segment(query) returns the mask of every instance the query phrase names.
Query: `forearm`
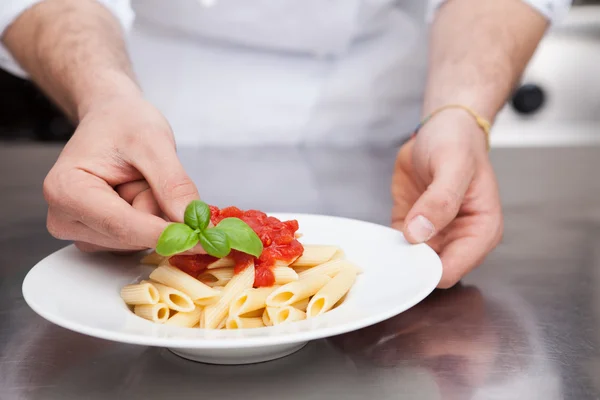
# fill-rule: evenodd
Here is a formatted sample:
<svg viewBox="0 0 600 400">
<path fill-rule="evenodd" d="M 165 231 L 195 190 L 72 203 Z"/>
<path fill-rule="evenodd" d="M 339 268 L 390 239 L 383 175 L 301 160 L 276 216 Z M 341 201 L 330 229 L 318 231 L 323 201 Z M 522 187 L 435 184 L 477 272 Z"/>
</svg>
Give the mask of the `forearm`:
<svg viewBox="0 0 600 400">
<path fill-rule="evenodd" d="M 471 107 L 492 121 L 506 101 L 544 34 L 548 25 L 547 19 L 520 0 L 450 0 L 437 11 L 431 30 L 429 69 L 423 114 L 426 115 L 438 108 L 449 103 L 461 103 Z"/>
<path fill-rule="evenodd" d="M 115 17 L 101 4 L 93 0 L 46 0 L 26 11 L 6 30 L 2 38 L 5 45 L 19 63 L 29 74 L 39 87 L 48 95 L 76 122 L 91 105 L 107 97 L 138 92 L 123 37 L 122 27 Z"/>
</svg>

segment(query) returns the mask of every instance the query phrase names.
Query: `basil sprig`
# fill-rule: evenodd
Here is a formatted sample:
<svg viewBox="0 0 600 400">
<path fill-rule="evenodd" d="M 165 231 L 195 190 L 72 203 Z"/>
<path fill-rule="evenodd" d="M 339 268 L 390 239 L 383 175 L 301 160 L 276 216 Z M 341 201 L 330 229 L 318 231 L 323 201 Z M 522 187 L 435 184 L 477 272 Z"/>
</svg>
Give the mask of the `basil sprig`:
<svg viewBox="0 0 600 400">
<path fill-rule="evenodd" d="M 211 215 L 210 207 L 202 201 L 194 200 L 187 206 L 184 216 L 184 223 L 172 223 L 161 233 L 155 251 L 162 256 L 168 257 L 191 249 L 199 243 L 209 255 L 220 258 L 227 256 L 233 249 L 258 257 L 262 254 L 263 246 L 261 240 L 248 224 L 238 218 L 226 218 L 214 227 L 209 227 Z"/>
</svg>

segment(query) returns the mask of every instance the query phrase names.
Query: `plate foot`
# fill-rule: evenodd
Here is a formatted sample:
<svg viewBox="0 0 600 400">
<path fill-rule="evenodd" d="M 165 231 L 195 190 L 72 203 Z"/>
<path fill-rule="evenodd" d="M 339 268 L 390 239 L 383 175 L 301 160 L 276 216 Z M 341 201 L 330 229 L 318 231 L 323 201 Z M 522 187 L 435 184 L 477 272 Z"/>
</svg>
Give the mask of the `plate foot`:
<svg viewBox="0 0 600 400">
<path fill-rule="evenodd" d="M 306 342 L 257 348 L 221 349 L 168 348 L 170 351 L 178 356 L 192 361 L 210 364 L 229 365 L 239 365 L 257 363 L 275 360 L 292 354 L 302 349 L 308 343 Z"/>
</svg>

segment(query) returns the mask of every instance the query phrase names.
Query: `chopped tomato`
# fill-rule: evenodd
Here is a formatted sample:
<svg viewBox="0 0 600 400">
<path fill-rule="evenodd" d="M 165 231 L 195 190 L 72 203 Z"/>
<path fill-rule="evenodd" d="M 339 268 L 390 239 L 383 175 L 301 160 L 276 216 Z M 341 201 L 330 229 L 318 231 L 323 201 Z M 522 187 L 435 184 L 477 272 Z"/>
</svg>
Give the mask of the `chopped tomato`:
<svg viewBox="0 0 600 400">
<path fill-rule="evenodd" d="M 178 268 L 192 276 L 197 277 L 199 273 L 206 269 L 208 265 L 218 260 L 218 258 L 205 254 L 199 254 L 197 255 L 176 255 L 169 258 L 170 264 Z"/>
<path fill-rule="evenodd" d="M 211 222 L 216 225 L 225 218 L 234 217 L 243 220 L 256 232 L 263 244 L 263 251 L 259 258 L 255 260 L 255 287 L 272 286 L 275 280 L 272 269 L 277 261 L 281 261 L 285 263 L 290 263 L 303 254 L 304 249 L 301 243 L 294 237 L 299 228 L 297 220 L 283 221 L 257 210 L 251 210 L 243 211 L 236 207 L 228 207 L 221 209 L 210 205 L 211 215 Z M 191 274 L 200 272 L 217 259 L 207 255 L 196 256 L 178 255 L 170 258 L 171 264 Z M 242 271 L 247 265 L 252 256 L 233 250 L 231 254 L 236 262 L 235 273 Z M 206 263 L 209 257 L 213 260 Z"/>
</svg>

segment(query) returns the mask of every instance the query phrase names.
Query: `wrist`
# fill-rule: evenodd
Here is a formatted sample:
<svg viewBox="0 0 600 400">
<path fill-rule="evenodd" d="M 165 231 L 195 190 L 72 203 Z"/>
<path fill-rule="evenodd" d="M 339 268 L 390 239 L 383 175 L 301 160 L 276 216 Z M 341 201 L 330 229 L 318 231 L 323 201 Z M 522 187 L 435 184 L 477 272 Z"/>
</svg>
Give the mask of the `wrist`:
<svg viewBox="0 0 600 400">
<path fill-rule="evenodd" d="M 105 70 L 92 75 L 87 84 L 82 87 L 82 89 L 76 99 L 78 120 L 82 119 L 90 112 L 116 99 L 120 99 L 129 98 L 138 99 L 142 98 L 142 91 L 134 80 L 127 74 L 121 71 L 117 71 Z"/>
<path fill-rule="evenodd" d="M 450 91 L 451 95 L 445 95 L 441 93 L 437 95 L 431 95 L 427 96 L 422 109 L 423 117 L 424 117 L 449 104 L 459 104 L 467 107 L 473 110 L 482 117 L 486 119 L 491 123 L 494 121 L 495 117 L 506 102 L 506 96 L 500 96 L 498 88 L 493 87 L 487 88 L 482 87 L 477 90 L 465 90 L 461 91 L 454 88 Z"/>
<path fill-rule="evenodd" d="M 429 148 L 460 148 L 466 150 L 472 150 L 478 154 L 483 154 L 487 155 L 488 145 L 488 139 L 486 131 L 478 124 L 476 118 L 464 109 L 458 108 L 447 108 L 435 113 L 421 128 L 418 133 L 417 138 L 421 141 L 427 142 Z"/>
</svg>

